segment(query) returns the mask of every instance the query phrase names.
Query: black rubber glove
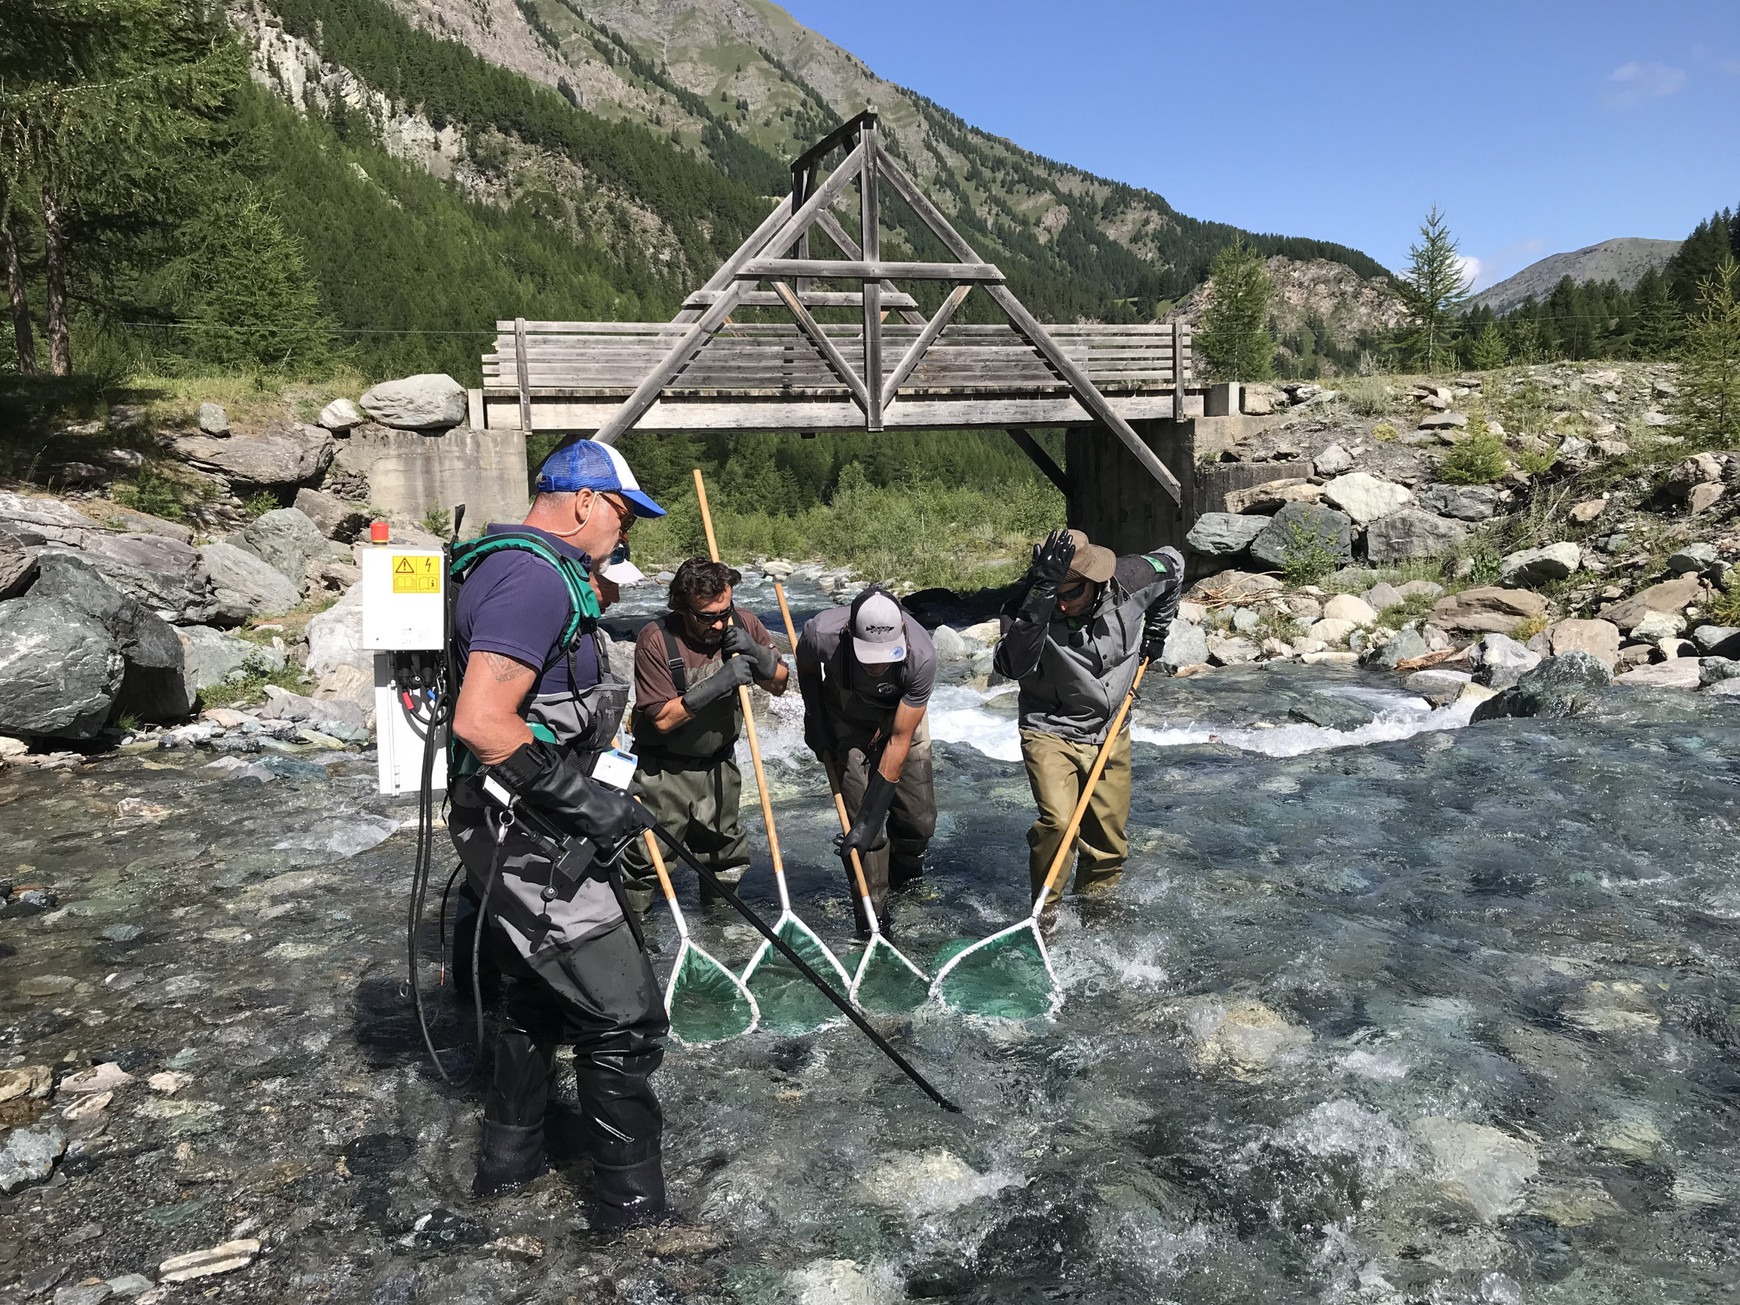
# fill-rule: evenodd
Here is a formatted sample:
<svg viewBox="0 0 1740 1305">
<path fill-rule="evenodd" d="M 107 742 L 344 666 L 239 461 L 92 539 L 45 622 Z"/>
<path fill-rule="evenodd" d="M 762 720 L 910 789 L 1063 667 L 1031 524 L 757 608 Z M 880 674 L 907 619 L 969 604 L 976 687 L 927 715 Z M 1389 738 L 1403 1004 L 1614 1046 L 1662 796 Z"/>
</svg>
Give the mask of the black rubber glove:
<svg viewBox="0 0 1740 1305">
<path fill-rule="evenodd" d="M 726 631 L 723 645 L 726 655 L 747 659 L 754 664 L 756 680 L 772 681 L 780 663 L 779 653 L 773 648 L 756 642 L 746 629 L 734 626 Z"/>
<path fill-rule="evenodd" d="M 489 767 L 490 775 L 556 827 L 588 839 L 603 847 L 613 847 L 649 828 L 653 820 L 645 808 L 627 796 L 599 784 L 584 772 L 578 759 L 567 750 L 539 739 L 521 746 L 505 760 Z"/>
<path fill-rule="evenodd" d="M 888 780 L 877 770 L 872 769 L 864 797 L 850 830 L 836 837 L 835 844 L 849 871 L 851 870 L 851 853 L 856 851 L 861 857 L 868 852 L 881 836 L 897 787 L 895 783 Z"/>
<path fill-rule="evenodd" d="M 1163 616 L 1150 615 L 1145 621 L 1141 655 L 1144 659 L 1156 661 L 1160 658 L 1170 625 L 1170 620 Z"/>
<path fill-rule="evenodd" d="M 754 665 L 749 659 L 740 657 L 726 657 L 718 670 L 682 695 L 682 703 L 693 717 L 722 698 L 733 693 L 736 688 L 750 684 L 754 677 Z"/>
<path fill-rule="evenodd" d="M 1027 592 L 1019 607 L 1020 614 L 1036 624 L 1048 624 L 1055 610 L 1058 588 L 1068 575 L 1075 552 L 1075 544 L 1066 529 L 1053 532 L 1033 549 L 1033 560 L 1026 577 Z"/>
</svg>

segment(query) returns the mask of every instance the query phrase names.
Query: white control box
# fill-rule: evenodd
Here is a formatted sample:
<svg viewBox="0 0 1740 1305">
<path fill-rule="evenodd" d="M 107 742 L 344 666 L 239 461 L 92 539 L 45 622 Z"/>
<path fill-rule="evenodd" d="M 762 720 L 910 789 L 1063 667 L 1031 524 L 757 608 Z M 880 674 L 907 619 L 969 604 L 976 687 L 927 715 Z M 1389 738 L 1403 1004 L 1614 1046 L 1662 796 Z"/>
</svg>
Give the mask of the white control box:
<svg viewBox="0 0 1740 1305">
<path fill-rule="evenodd" d="M 384 544 L 361 550 L 362 618 L 362 648 L 375 651 L 440 651 L 444 642 L 444 564 L 442 550 Z"/>
<path fill-rule="evenodd" d="M 378 791 L 384 794 L 419 792 L 433 706 L 426 686 L 433 682 L 435 657 L 378 652 L 374 654 L 375 678 L 375 702 Z M 434 730 L 431 788 L 437 792 L 444 791 L 447 772 L 447 730 L 443 727 Z"/>
</svg>

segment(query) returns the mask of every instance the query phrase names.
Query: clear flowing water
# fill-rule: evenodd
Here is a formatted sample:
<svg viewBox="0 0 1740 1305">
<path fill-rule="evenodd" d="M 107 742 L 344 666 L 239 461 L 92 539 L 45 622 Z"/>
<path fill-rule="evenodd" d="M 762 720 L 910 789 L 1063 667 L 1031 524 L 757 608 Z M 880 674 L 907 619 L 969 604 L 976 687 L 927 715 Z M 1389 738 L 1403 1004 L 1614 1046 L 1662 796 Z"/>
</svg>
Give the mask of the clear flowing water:
<svg viewBox="0 0 1740 1305">
<path fill-rule="evenodd" d="M 1733 1302 L 1740 1221 L 1740 996 L 1736 819 L 1740 702 L 1617 690 L 1594 718 L 1471 725 L 1358 673 L 1297 668 L 1232 670 L 1146 688 L 1136 718 L 1131 866 L 1113 900 L 1063 907 L 1048 942 L 1065 1000 L 1051 1019 L 968 1019 L 931 1004 L 875 1023 L 965 1111 L 949 1116 L 927 1101 L 850 1026 L 672 1048 L 659 1075 L 677 1225 L 611 1242 L 584 1230 L 587 1165 L 565 1072 L 551 1130 L 556 1170 L 520 1194 L 477 1203 L 468 1196 L 481 1089 L 446 1086 L 431 1069 L 406 999 L 403 924 L 411 861 L 411 803 L 375 796 L 368 756 L 235 778 L 196 753 L 125 756 L 73 773 L 0 773 L 1 876 L 55 890 L 55 911 L 0 921 L 0 1066 L 122 1064 L 135 1078 L 77 1120 L 47 1109 L 72 1140 L 53 1182 L 0 1198 L 0 1283 L 111 1277 L 235 1236 L 262 1240 L 260 1260 L 213 1283 L 233 1300 L 407 1302 L 1565 1302 Z M 895 941 L 921 964 L 1026 914 L 1028 787 L 1012 751 L 1013 699 L 967 689 L 955 667 L 936 714 L 939 823 L 930 875 L 894 903 Z M 823 775 L 799 751 L 795 695 L 769 712 L 770 780 L 796 909 L 851 966 L 852 914 Z M 437 1043 L 461 1070 L 470 1063 L 470 1004 L 435 986 L 439 946 L 430 920 L 423 968 Z M 759 939 L 748 927 L 698 905 L 687 875 L 679 883 L 697 938 L 725 963 L 742 967 Z M 1326 695 L 1379 709 L 1373 723 L 1341 733 L 1289 720 L 1290 707 Z M 757 857 L 744 894 L 771 917 L 775 898 L 752 798 L 745 801 Z M 653 919 L 661 977 L 678 945 L 668 919 Z M 42 1103 L 0 1100 L 0 1121 L 26 1123 Z M 172 1096 L 145 1083 L 164 1070 L 187 1076 Z"/>
</svg>

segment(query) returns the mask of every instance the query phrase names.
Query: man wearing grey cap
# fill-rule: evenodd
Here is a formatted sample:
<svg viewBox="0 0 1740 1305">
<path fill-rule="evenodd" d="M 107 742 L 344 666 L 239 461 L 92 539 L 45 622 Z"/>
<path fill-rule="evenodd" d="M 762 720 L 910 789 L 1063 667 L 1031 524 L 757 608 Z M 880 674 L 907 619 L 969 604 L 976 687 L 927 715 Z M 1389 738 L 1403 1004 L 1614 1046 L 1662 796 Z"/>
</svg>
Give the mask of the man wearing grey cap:
<svg viewBox="0 0 1740 1305">
<path fill-rule="evenodd" d="M 1079 530 L 1058 530 L 1034 548 L 1032 567 L 1001 615 L 1002 634 L 993 663 L 1002 675 L 1019 682 L 1019 727 L 1024 760 L 1039 815 L 1029 832 L 1031 893 L 1037 899 L 1111 721 L 1132 686 L 1140 657 L 1157 654 L 1179 605 L 1184 571 L 1183 557 L 1172 547 L 1123 557 L 1093 543 Z M 1115 741 L 1080 828 L 1074 886 L 1078 893 L 1105 893 L 1117 885 L 1128 853 L 1126 829 L 1131 793 L 1131 745 L 1128 721 Z M 1047 906 L 1061 899 L 1061 880 Z"/>
<path fill-rule="evenodd" d="M 848 608 L 833 608 L 806 623 L 795 654 L 805 710 L 805 741 L 819 758 L 835 762 L 852 826 L 838 841 L 856 916 L 862 911 L 851 868 L 851 852 L 858 851 L 874 908 L 887 934 L 886 898 L 890 890 L 919 877 L 936 820 L 931 747 L 925 717 L 936 674 L 937 656 L 928 634 L 887 591 L 874 586 L 863 591 Z M 868 933 L 868 920 L 857 919 L 860 935 Z"/>
</svg>

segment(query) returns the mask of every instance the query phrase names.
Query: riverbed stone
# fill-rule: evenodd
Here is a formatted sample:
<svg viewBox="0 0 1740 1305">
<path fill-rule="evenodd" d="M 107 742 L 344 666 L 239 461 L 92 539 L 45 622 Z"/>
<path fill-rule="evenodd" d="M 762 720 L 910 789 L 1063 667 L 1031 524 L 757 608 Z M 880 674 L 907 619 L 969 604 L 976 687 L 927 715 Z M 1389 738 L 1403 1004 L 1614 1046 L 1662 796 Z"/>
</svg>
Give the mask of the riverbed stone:
<svg viewBox="0 0 1740 1305">
<path fill-rule="evenodd" d="M 215 586 L 198 551 L 177 540 L 161 536 L 138 534 L 101 534 L 88 539 L 80 556 L 110 584 L 165 620 L 176 624 L 209 622 L 219 607 Z"/>
<path fill-rule="evenodd" d="M 1625 671 L 1614 678 L 1614 684 L 1632 687 L 1645 687 L 1695 689 L 1699 687 L 1700 675 L 1700 658 L 1684 657 L 1641 666 Z"/>
<path fill-rule="evenodd" d="M 1708 687 L 1715 684 L 1740 677 L 1740 660 L 1718 657 L 1705 657 L 1697 659 L 1699 664 L 1699 683 L 1701 687 Z"/>
<path fill-rule="evenodd" d="M 373 653 L 362 648 L 362 590 L 360 585 L 348 591 L 338 603 L 309 620 L 305 633 L 309 649 L 306 667 L 308 675 L 317 679 L 342 666 L 354 666 L 373 677 Z"/>
<path fill-rule="evenodd" d="M 231 426 L 223 405 L 210 401 L 200 403 L 197 415 L 197 427 L 203 434 L 219 438 L 226 437 L 231 433 Z"/>
<path fill-rule="evenodd" d="M 1431 667 L 1410 673 L 1404 681 L 1405 687 L 1427 699 L 1432 706 L 1437 707 L 1456 701 L 1472 681 L 1469 672 L 1448 670 L 1440 667 Z"/>
<path fill-rule="evenodd" d="M 109 630 L 95 618 L 59 600 L 28 596 L 0 603 L 0 733 L 79 740 L 94 738 L 107 722 L 121 688 L 127 662 Z"/>
<path fill-rule="evenodd" d="M 1563 579 L 1577 571 L 1580 565 L 1581 549 L 1576 543 L 1561 541 L 1539 547 L 1516 551 L 1503 557 L 1500 564 L 1500 583 L 1506 587 L 1525 588 L 1545 582 Z"/>
<path fill-rule="evenodd" d="M 1490 486 L 1434 483 L 1419 494 L 1418 503 L 1421 508 L 1436 515 L 1471 522 L 1487 521 L 1495 514 L 1499 501 L 1498 490 Z"/>
<path fill-rule="evenodd" d="M 351 430 L 368 420 L 352 401 L 347 398 L 340 397 L 330 402 L 322 408 L 316 419 L 316 425 L 333 432 L 347 434 Z"/>
<path fill-rule="evenodd" d="M 1299 477 L 1278 479 L 1227 492 L 1225 496 L 1225 511 L 1236 514 L 1273 514 L 1290 502 L 1318 503 L 1323 497 L 1323 486 Z"/>
<path fill-rule="evenodd" d="M 1206 663 L 1209 659 L 1207 638 L 1201 625 L 1182 621 L 1175 621 L 1169 626 L 1160 656 L 1161 670 L 1167 674 L 1174 674 L 1182 667 Z"/>
<path fill-rule="evenodd" d="M 1377 611 L 1372 604 L 1352 594 L 1336 594 L 1325 601 L 1323 608 L 1323 619 L 1349 621 L 1357 625 L 1371 625 L 1377 620 Z"/>
<path fill-rule="evenodd" d="M 1740 659 L 1740 627 L 1731 627 L 1711 625 L 1701 625 L 1692 630 L 1691 638 L 1701 655 Z"/>
<path fill-rule="evenodd" d="M 1375 719 L 1374 713 L 1363 703 L 1329 694 L 1316 693 L 1308 695 L 1288 708 L 1289 719 L 1323 728 L 1346 732 L 1370 723 Z"/>
<path fill-rule="evenodd" d="M 1371 522 L 1366 533 L 1367 559 L 1375 565 L 1439 557 L 1451 552 L 1467 533 L 1467 526 L 1460 521 L 1428 512 L 1416 507 L 1410 507 Z"/>
<path fill-rule="evenodd" d="M 300 602 L 300 587 L 255 553 L 220 540 L 203 546 L 199 550 L 216 587 L 217 609 L 210 620 L 221 626 L 241 625 L 249 616 L 276 617 L 288 612 Z"/>
<path fill-rule="evenodd" d="M 1228 513 L 1206 513 L 1199 517 L 1186 538 L 1186 544 L 1194 552 L 1208 556 L 1230 556 L 1244 552 L 1250 544 L 1270 523 L 1270 518 L 1264 515 Z"/>
<path fill-rule="evenodd" d="M 932 642 L 938 661 L 942 663 L 950 663 L 964 659 L 970 655 L 966 642 L 957 631 L 946 625 L 938 625 L 932 632 Z"/>
<path fill-rule="evenodd" d="M 1698 542 L 1681 547 L 1669 556 L 1665 566 L 1669 573 L 1677 576 L 1689 572 L 1703 574 L 1718 573 L 1726 569 L 1721 559 L 1721 554 L 1714 544 L 1707 542 Z"/>
<path fill-rule="evenodd" d="M 1187 598 L 1199 602 L 1232 601 L 1246 601 L 1279 593 L 1283 587 L 1281 581 L 1273 576 L 1232 569 L 1228 569 L 1197 581 L 1187 594 Z"/>
<path fill-rule="evenodd" d="M 229 1241 L 208 1249 L 171 1257 L 159 1264 L 159 1283 L 178 1283 L 234 1271 L 249 1265 L 260 1252 L 259 1240 L 243 1238 Z"/>
<path fill-rule="evenodd" d="M 28 1185 L 45 1180 L 51 1175 L 54 1163 L 66 1149 L 66 1133 L 56 1124 L 40 1122 L 32 1126 L 13 1128 L 0 1148 L 0 1192 L 9 1195 Z"/>
<path fill-rule="evenodd" d="M 1224 1070 L 1240 1080 L 1259 1079 L 1270 1066 L 1313 1041 L 1309 1030 L 1291 1023 L 1258 1000 L 1204 996 L 1188 998 L 1180 1003 L 1181 1023 L 1190 1043 L 1189 1052 L 1199 1070 Z"/>
<path fill-rule="evenodd" d="M 1592 653 L 1577 650 L 1547 658 L 1525 674 L 1511 687 L 1477 707 L 1471 719 L 1476 722 L 1507 717 L 1565 718 L 1582 714 L 1598 696 L 1615 682 L 1612 670 Z"/>
<path fill-rule="evenodd" d="M 1661 647 L 1669 640 L 1677 640 L 1686 629 L 1686 619 L 1681 613 L 1672 611 L 1649 611 L 1630 629 L 1630 635 L 1633 640 Z"/>
<path fill-rule="evenodd" d="M 1352 520 L 1344 513 L 1313 504 L 1293 502 L 1283 505 L 1250 545 L 1251 557 L 1265 566 L 1282 569 L 1299 556 L 1321 551 L 1332 566 L 1351 562 Z"/>
<path fill-rule="evenodd" d="M 1404 628 L 1369 656 L 1369 664 L 1386 669 L 1395 669 L 1398 663 L 1424 656 L 1431 651 L 1424 636 L 1415 629 Z"/>
<path fill-rule="evenodd" d="M 1448 631 L 1475 634 L 1490 632 L 1508 633 L 1523 621 L 1542 615 L 1547 610 L 1544 598 L 1530 590 L 1484 586 L 1469 589 L 1442 599 L 1433 608 L 1430 621 Z"/>
<path fill-rule="evenodd" d="M 1653 585 L 1621 601 L 1602 609 L 1599 615 L 1615 624 L 1621 631 L 1629 632 L 1651 611 L 1680 612 L 1703 595 L 1703 583 L 1696 577 L 1682 577 Z"/>
<path fill-rule="evenodd" d="M 904 1298 L 893 1282 L 874 1277 L 856 1262 L 848 1259 L 817 1259 L 799 1268 L 788 1271 L 785 1284 L 795 1305 L 895 1305 Z"/>
<path fill-rule="evenodd" d="M 1345 618 L 1325 617 L 1307 626 L 1306 633 L 1310 638 L 1331 645 L 1345 643 L 1355 630 L 1359 628 L 1359 623 Z"/>
<path fill-rule="evenodd" d="M 1260 654 L 1260 648 L 1250 640 L 1240 637 L 1209 637 L 1206 641 L 1209 663 L 1222 666 L 1243 664 L 1256 660 Z"/>
<path fill-rule="evenodd" d="M 255 553 L 291 582 L 299 586 L 310 562 L 333 554 L 333 544 L 322 530 L 307 514 L 296 508 L 280 508 L 262 514 L 243 531 L 238 542 L 244 548 Z"/>
<path fill-rule="evenodd" d="M 384 382 L 371 388 L 361 396 L 360 407 L 375 421 L 390 428 L 406 430 L 443 430 L 461 425 L 467 420 L 467 398 L 465 388 L 446 374 L 418 374 L 398 380 Z"/>
<path fill-rule="evenodd" d="M 1413 1128 L 1426 1145 L 1432 1159 L 1432 1176 L 1458 1193 L 1482 1220 L 1496 1221 L 1520 1209 L 1525 1186 L 1540 1172 L 1537 1147 L 1489 1126 L 1441 1117 L 1427 1117 L 1416 1120 Z"/>
<path fill-rule="evenodd" d="M 293 507 L 311 520 L 327 539 L 348 545 L 367 529 L 371 518 L 364 504 L 347 502 L 336 495 L 319 490 L 304 487 L 298 490 Z"/>
<path fill-rule="evenodd" d="M 1555 655 L 1579 649 L 1590 653 L 1611 667 L 1617 665 L 1620 643 L 1620 633 L 1617 626 L 1605 620 L 1567 619 L 1548 628 L 1547 635 L 1551 652 Z"/>
<path fill-rule="evenodd" d="M 1496 691 L 1507 689 L 1541 662 L 1543 655 L 1504 635 L 1495 632 L 1485 635 L 1469 653 L 1470 662 L 1477 668 L 1473 675 L 1479 682 Z"/>
<path fill-rule="evenodd" d="M 299 695 L 275 685 L 266 685 L 266 704 L 256 712 L 262 720 L 304 721 L 329 732 L 335 724 L 366 730 L 368 712 L 359 702 L 348 698 L 317 699 Z"/>
<path fill-rule="evenodd" d="M 1375 520 L 1392 515 L 1413 501 L 1413 493 L 1404 487 L 1365 472 L 1351 472 L 1329 481 L 1324 488 L 1324 501 L 1348 515 L 1355 525 L 1363 527 Z"/>
</svg>

